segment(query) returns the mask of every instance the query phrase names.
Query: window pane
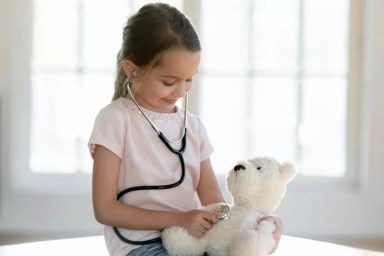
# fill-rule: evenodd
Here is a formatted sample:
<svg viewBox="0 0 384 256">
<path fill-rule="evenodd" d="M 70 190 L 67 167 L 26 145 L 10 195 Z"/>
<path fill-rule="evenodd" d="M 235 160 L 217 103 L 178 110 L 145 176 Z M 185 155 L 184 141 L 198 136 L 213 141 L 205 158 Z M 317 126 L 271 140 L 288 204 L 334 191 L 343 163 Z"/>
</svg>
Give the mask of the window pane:
<svg viewBox="0 0 384 256">
<path fill-rule="evenodd" d="M 33 47 L 33 57 L 32 66 L 34 70 L 39 69 L 50 69 L 50 70 L 58 68 L 65 69 L 70 69 L 76 66 L 77 60 L 78 23 L 77 0 L 58 1 L 46 0 L 34 0 Z"/>
<path fill-rule="evenodd" d="M 30 165 L 32 172 L 61 172 L 65 173 L 82 172 L 91 172 L 91 165 L 90 156 L 86 146 L 90 135 L 94 119 L 99 109 L 110 101 L 113 87 L 107 85 L 111 85 L 113 79 L 111 74 L 92 73 L 81 76 L 75 73 L 35 73 L 33 77 L 32 108 L 32 136 Z"/>
<path fill-rule="evenodd" d="M 344 175 L 345 169 L 346 118 L 346 107 L 347 83 L 346 79 L 341 78 L 325 77 L 310 77 L 303 80 L 303 97 L 304 101 L 302 107 L 303 119 L 299 129 L 299 139 L 301 150 L 301 157 L 300 162 L 301 168 L 307 174 L 313 175 L 336 176 Z"/>
<path fill-rule="evenodd" d="M 342 76 L 347 72 L 348 54 L 348 39 L 349 31 L 348 27 L 349 17 L 349 1 L 347 0 L 328 1 L 306 0 L 305 2 L 304 33 L 304 67 L 307 71 L 324 72 L 334 72 L 341 73 Z"/>
<path fill-rule="evenodd" d="M 81 31 L 82 42 L 79 50 L 83 53 L 80 57 L 85 69 L 107 69 L 114 73 L 117 53 L 121 46 L 122 36 L 122 29 L 127 20 L 128 17 L 131 12 L 129 8 L 128 1 L 124 0 L 104 1 L 106 0 L 82 0 L 82 13 L 79 24 Z"/>
<path fill-rule="evenodd" d="M 78 107 L 79 95 L 77 89 L 77 77 L 72 73 L 55 74 L 39 73 L 35 73 L 32 82 L 33 86 L 32 97 L 32 136 L 30 165 L 32 172 L 49 172 L 53 170 L 66 173 L 76 172 L 76 142 L 79 138 L 77 131 L 77 127 L 80 122 L 79 111 L 75 108 Z"/>
<path fill-rule="evenodd" d="M 249 36 L 248 31 L 249 23 L 247 17 L 247 1 L 221 0 L 223 1 L 202 1 L 202 48 L 202 66 L 205 70 L 209 70 L 213 72 L 227 70 L 232 72 L 245 71 L 250 67 L 247 65 L 248 59 L 248 46 Z"/>
<path fill-rule="evenodd" d="M 247 106 L 247 86 L 248 82 L 246 78 L 233 76 L 204 76 L 201 80 L 201 87 L 204 88 L 200 96 L 200 106 L 203 111 L 200 115 L 203 120 L 207 130 L 210 140 L 214 147 L 215 151 L 212 157 L 212 163 L 218 173 L 225 174 L 234 163 L 232 159 L 242 159 L 248 152 L 246 140 L 247 138 L 247 121 L 248 113 L 246 112 Z"/>
<path fill-rule="evenodd" d="M 292 1 L 270 0 L 268 1 L 260 0 L 255 2 L 252 22 L 253 26 L 252 34 L 253 36 L 253 55 L 254 67 L 258 70 L 273 70 L 276 72 L 296 72 L 297 65 L 298 49 L 298 32 L 299 10 L 298 1 Z"/>
<path fill-rule="evenodd" d="M 285 77 L 275 77 L 256 77 L 252 89 L 251 99 L 250 99 L 253 112 L 249 119 L 251 120 L 252 130 L 251 136 L 248 141 L 252 144 L 251 155 L 269 155 L 284 160 L 296 158 L 296 135 L 297 113 L 297 82 L 295 78 Z"/>
</svg>

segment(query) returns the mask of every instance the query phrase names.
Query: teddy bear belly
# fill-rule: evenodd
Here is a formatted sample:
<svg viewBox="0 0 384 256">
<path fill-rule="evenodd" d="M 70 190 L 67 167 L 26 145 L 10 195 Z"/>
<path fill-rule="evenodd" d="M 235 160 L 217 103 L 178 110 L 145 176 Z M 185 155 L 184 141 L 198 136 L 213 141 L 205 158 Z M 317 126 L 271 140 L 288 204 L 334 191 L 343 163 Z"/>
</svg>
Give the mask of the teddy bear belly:
<svg viewBox="0 0 384 256">
<path fill-rule="evenodd" d="M 223 256 L 228 255 L 228 249 L 231 245 L 231 241 L 245 230 L 256 227 L 257 219 L 259 216 L 252 214 L 252 215 L 241 212 L 232 212 L 229 219 L 220 221 L 219 223 L 215 224 L 211 230 L 207 232 L 205 236 L 208 240 L 208 246 L 207 250 L 209 253 L 209 255 L 216 256 Z"/>
</svg>

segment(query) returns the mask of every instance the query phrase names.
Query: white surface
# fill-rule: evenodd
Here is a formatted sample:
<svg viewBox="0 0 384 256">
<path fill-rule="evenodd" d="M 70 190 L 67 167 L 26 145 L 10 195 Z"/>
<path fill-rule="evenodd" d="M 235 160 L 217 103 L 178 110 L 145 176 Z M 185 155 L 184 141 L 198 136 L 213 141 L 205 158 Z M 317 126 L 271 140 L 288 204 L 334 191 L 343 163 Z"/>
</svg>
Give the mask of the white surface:
<svg viewBox="0 0 384 256">
<path fill-rule="evenodd" d="M 78 255 L 107 256 L 108 254 L 104 242 L 104 238 L 101 236 L 96 236 L 94 237 L 88 237 L 69 239 L 56 240 L 30 243 L 4 246 L 0 247 L 0 256 L 13 256 L 30 255 L 49 256 L 53 255 L 57 256 Z M 273 256 L 325 256 L 384 256 L 384 253 L 356 249 L 348 247 L 322 242 L 306 239 L 288 236 L 283 236 L 281 240 L 280 245 L 277 251 Z"/>
</svg>

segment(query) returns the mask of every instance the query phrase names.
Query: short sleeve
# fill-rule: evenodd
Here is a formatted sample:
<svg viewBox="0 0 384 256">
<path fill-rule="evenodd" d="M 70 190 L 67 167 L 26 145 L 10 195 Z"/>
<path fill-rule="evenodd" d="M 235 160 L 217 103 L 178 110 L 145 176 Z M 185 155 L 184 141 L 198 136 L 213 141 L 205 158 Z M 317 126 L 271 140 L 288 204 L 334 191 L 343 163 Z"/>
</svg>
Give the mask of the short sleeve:
<svg viewBox="0 0 384 256">
<path fill-rule="evenodd" d="M 199 125 L 199 129 L 198 129 L 200 141 L 200 151 L 201 161 L 203 161 L 209 158 L 213 152 L 214 150 L 214 149 L 209 140 L 207 132 L 205 127 L 200 118 L 197 118 Z"/>
<path fill-rule="evenodd" d="M 124 145 L 126 133 L 126 129 L 125 120 L 123 112 L 118 109 L 113 107 L 110 105 L 100 111 L 97 116 L 95 120 L 93 129 L 88 145 L 92 157 L 93 157 L 95 145 L 99 145 L 103 146 L 115 154 L 120 158 L 122 158 L 124 149 Z"/>
</svg>

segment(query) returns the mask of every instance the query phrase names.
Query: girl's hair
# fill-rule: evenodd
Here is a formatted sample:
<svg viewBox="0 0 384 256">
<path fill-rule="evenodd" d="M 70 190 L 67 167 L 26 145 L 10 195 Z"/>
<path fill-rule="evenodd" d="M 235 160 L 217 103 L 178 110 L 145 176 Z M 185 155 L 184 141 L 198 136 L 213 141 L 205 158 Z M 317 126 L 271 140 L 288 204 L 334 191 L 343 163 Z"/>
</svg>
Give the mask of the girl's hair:
<svg viewBox="0 0 384 256">
<path fill-rule="evenodd" d="M 117 65 L 115 85 L 115 90 L 112 101 L 122 96 L 126 96 L 127 91 L 125 87 L 128 81 L 128 76 L 124 73 L 123 64 L 123 60 L 129 60 L 137 66 L 148 70 L 157 64 L 165 51 L 172 48 L 180 48 L 192 51 L 197 51 L 201 50 L 199 38 L 193 26 L 188 18 L 181 12 L 177 9 L 164 3 L 146 4 L 134 15 L 130 17 L 123 31 L 123 38 L 122 45 L 117 57 Z"/>
</svg>

